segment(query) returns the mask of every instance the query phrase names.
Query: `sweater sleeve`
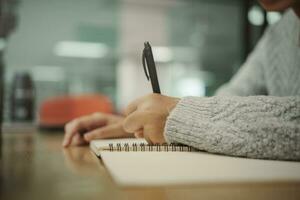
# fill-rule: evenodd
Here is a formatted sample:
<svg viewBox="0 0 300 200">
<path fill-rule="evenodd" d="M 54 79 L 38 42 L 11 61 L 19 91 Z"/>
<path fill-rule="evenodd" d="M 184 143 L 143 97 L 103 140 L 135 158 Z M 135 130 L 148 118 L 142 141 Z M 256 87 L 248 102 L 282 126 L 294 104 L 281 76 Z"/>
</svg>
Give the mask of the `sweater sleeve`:
<svg viewBox="0 0 300 200">
<path fill-rule="evenodd" d="M 217 90 L 216 95 L 235 95 L 239 96 L 262 95 L 267 95 L 264 73 L 265 58 L 267 57 L 265 55 L 268 51 L 268 34 L 272 31 L 272 27 L 268 29 L 264 35 L 260 40 L 254 50 L 248 57 L 246 61 L 240 68 L 238 71 L 230 81 L 222 86 Z"/>
<path fill-rule="evenodd" d="M 260 96 L 238 97 L 240 96 L 217 96 L 208 98 L 198 97 L 186 97 L 180 100 L 168 117 L 165 128 L 165 138 L 170 143 L 179 143 L 191 146 L 200 150 L 228 155 L 255 158 L 290 160 L 300 160 L 300 96 L 286 97 Z"/>
</svg>

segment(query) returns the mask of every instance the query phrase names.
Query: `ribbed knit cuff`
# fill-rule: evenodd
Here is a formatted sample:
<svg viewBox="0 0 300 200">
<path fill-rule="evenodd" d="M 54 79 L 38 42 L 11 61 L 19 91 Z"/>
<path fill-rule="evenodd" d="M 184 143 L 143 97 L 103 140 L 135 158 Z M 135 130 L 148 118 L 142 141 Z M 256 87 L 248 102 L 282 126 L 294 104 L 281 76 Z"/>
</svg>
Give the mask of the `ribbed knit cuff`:
<svg viewBox="0 0 300 200">
<path fill-rule="evenodd" d="M 212 128 L 213 123 L 211 119 L 213 115 L 213 108 L 215 104 L 214 99 L 210 98 L 188 97 L 183 97 L 179 102 L 170 114 L 166 122 L 164 135 L 167 142 L 170 143 L 180 143 L 192 146 L 196 146 L 201 148 L 201 143 L 203 144 L 203 148 L 205 148 L 204 139 L 212 141 L 213 137 L 209 138 L 207 134 L 208 130 Z M 195 137 L 195 133 L 197 133 L 197 137 Z M 201 133 L 205 133 L 202 136 Z"/>
</svg>

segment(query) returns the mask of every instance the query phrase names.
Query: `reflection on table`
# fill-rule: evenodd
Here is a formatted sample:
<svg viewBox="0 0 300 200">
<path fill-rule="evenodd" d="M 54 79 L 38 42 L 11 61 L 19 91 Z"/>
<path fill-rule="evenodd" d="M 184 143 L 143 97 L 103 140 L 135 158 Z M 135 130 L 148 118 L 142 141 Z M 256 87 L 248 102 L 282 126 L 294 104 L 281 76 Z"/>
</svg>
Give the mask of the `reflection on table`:
<svg viewBox="0 0 300 200">
<path fill-rule="evenodd" d="M 274 200 L 279 199 L 299 199 L 300 195 L 300 183 L 272 184 L 224 184 L 184 186 L 168 187 L 169 186 L 149 188 L 144 187 L 134 188 L 121 188 L 114 183 L 101 161 L 89 150 L 88 146 L 82 147 L 72 147 L 65 149 L 61 147 L 62 133 L 41 133 L 33 130 L 31 133 L 20 133 L 5 132 L 3 135 L 0 184 L 1 188 L 0 199 L 7 200 L 21 199 L 26 200 L 70 199 L 74 200 L 79 199 L 144 199 L 148 200 L 157 199 L 217 199 L 270 199 Z"/>
</svg>

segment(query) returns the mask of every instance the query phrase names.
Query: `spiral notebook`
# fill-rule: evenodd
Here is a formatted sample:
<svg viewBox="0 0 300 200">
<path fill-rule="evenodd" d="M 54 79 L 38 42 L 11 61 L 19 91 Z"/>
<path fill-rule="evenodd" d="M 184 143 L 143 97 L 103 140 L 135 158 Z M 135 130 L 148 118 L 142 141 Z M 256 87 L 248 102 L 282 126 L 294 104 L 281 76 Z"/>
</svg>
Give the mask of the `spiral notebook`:
<svg viewBox="0 0 300 200">
<path fill-rule="evenodd" d="M 100 156 L 101 152 L 105 151 L 116 152 L 123 152 L 121 151 L 128 152 L 186 152 L 197 151 L 191 147 L 183 145 L 177 144 L 173 144 L 153 145 L 149 145 L 145 139 L 139 138 L 141 139 L 131 138 L 125 138 L 123 139 L 111 139 L 93 140 L 90 144 L 90 146 L 94 153 L 98 156 Z"/>
<path fill-rule="evenodd" d="M 300 162 L 264 160 L 242 158 L 213 154 L 194 150 L 185 146 L 171 145 L 153 146 L 147 144 L 145 140 L 141 139 L 112 139 L 110 140 L 96 140 L 91 142 L 90 147 L 95 154 L 100 157 L 114 180 L 117 184 L 124 187 L 157 186 L 203 184 L 227 183 L 272 182 L 300 182 Z"/>
</svg>

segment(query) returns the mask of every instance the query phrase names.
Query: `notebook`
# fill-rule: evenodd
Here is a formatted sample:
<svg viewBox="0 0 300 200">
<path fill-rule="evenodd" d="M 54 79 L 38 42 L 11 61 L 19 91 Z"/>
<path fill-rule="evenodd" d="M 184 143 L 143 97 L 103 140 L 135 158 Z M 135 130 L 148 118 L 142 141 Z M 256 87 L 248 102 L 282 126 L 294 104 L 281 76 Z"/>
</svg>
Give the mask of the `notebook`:
<svg viewBox="0 0 300 200">
<path fill-rule="evenodd" d="M 170 145 L 168 151 L 162 151 L 163 146 L 152 148 L 142 148 L 147 145 L 146 141 L 142 139 L 113 139 L 111 140 L 96 140 L 91 142 L 90 146 L 93 152 L 102 159 L 104 164 L 114 180 L 118 185 L 127 187 L 136 186 L 157 186 L 207 184 L 224 183 L 277 182 L 300 182 L 300 162 L 263 160 L 242 158 L 219 155 L 198 151 L 194 151 L 190 149 L 175 148 Z M 133 145 L 142 147 L 134 149 Z"/>
<path fill-rule="evenodd" d="M 91 141 L 90 146 L 90 147 L 97 156 L 100 156 L 101 152 L 105 151 L 116 152 L 123 152 L 121 151 L 129 152 L 133 151 L 134 152 L 160 152 L 164 151 L 169 152 L 175 152 L 192 151 L 196 151 L 196 150 L 188 146 L 176 144 L 154 145 L 148 145 L 147 141 L 145 139 L 139 138 L 140 139 L 132 138 L 124 138 L 120 139 L 109 139 L 95 140 Z"/>
</svg>

